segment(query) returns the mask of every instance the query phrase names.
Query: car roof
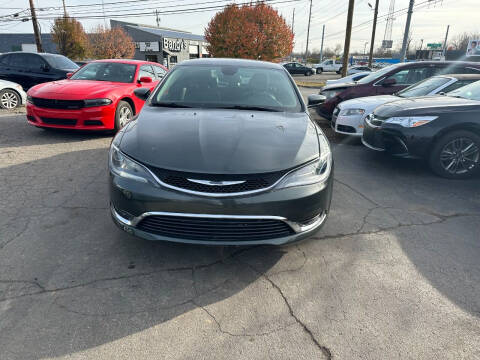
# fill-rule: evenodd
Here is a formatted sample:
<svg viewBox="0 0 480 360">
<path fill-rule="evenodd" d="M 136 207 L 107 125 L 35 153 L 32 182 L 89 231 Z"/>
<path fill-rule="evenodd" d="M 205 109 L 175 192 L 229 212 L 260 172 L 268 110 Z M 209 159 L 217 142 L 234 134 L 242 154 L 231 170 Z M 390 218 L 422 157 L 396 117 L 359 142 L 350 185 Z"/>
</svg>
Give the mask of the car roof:
<svg viewBox="0 0 480 360">
<path fill-rule="evenodd" d="M 440 76 L 456 78 L 458 80 L 480 80 L 480 73 L 478 74 L 450 74 L 438 75 Z"/>
<path fill-rule="evenodd" d="M 225 66 L 229 65 L 234 66 L 251 67 L 264 68 L 279 69 L 283 69 L 282 65 L 280 64 L 270 62 L 254 60 L 242 59 L 220 58 L 202 58 L 198 59 L 186 60 L 176 66 L 199 66 L 197 65 Z"/>
</svg>

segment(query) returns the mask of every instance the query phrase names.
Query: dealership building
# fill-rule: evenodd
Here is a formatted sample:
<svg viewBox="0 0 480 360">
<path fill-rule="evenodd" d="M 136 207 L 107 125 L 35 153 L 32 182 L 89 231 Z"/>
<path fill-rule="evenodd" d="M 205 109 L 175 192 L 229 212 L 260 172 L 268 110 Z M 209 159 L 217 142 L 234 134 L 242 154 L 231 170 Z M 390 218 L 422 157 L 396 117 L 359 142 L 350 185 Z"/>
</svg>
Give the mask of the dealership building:
<svg viewBox="0 0 480 360">
<path fill-rule="evenodd" d="M 132 38 L 135 43 L 135 52 L 134 59 L 152 61 L 160 63 L 168 67 L 171 67 L 184 60 L 209 56 L 206 48 L 207 44 L 203 36 L 184 31 L 112 20 L 110 20 L 111 28 L 120 27 L 126 31 Z M 4 33 L 0 35 L 0 53 L 15 51 L 37 51 L 33 34 L 8 33 Z M 42 34 L 42 44 L 45 52 L 53 53 L 57 53 L 56 45 L 53 43 L 51 34 Z"/>
<path fill-rule="evenodd" d="M 193 34 L 189 32 L 165 28 L 130 23 L 113 20 L 110 20 L 111 27 L 121 27 L 130 35 L 135 43 L 135 52 L 134 59 L 158 62 L 168 67 L 171 67 L 184 60 L 209 56 L 206 48 L 207 44 L 203 36 Z"/>
</svg>

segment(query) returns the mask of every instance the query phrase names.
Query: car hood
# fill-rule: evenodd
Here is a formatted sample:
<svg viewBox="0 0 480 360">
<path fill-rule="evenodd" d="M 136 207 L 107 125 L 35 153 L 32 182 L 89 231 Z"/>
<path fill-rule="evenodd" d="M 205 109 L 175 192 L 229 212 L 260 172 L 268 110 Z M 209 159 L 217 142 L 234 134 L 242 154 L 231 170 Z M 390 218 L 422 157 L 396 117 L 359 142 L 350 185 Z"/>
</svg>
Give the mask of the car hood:
<svg viewBox="0 0 480 360">
<path fill-rule="evenodd" d="M 101 94 L 126 85 L 123 83 L 87 80 L 75 80 L 66 79 L 40 84 L 29 90 L 29 95 L 35 97 L 42 97 L 49 98 L 61 95 L 64 97 L 68 96 L 69 99 L 77 99 L 94 98 Z"/>
<path fill-rule="evenodd" d="M 293 168 L 319 156 L 318 132 L 306 113 L 292 113 L 215 109 L 186 109 L 156 108 L 148 106 L 143 108 L 137 121 L 127 128 L 119 146 L 122 151 L 133 158 L 147 165 L 170 170 L 198 173 L 221 174 L 243 174 L 273 172 Z"/>
<path fill-rule="evenodd" d="M 427 115 L 474 110 L 480 110 L 480 101 L 471 100 L 460 98 L 456 98 L 448 96 L 437 95 L 435 96 L 429 96 L 409 98 L 388 103 L 375 109 L 375 114 L 381 117 L 386 117 L 410 115 Z"/>
<path fill-rule="evenodd" d="M 391 95 L 380 95 L 378 96 L 362 97 L 349 100 L 340 103 L 338 106 L 341 109 L 364 109 L 366 114 L 371 113 L 377 107 L 386 103 L 387 103 L 401 99 L 397 96 Z"/>
<path fill-rule="evenodd" d="M 324 86 L 322 89 L 322 91 L 331 90 L 344 89 L 350 87 L 358 86 L 359 85 L 353 82 L 348 82 L 346 83 L 336 83 L 329 85 Z"/>
</svg>

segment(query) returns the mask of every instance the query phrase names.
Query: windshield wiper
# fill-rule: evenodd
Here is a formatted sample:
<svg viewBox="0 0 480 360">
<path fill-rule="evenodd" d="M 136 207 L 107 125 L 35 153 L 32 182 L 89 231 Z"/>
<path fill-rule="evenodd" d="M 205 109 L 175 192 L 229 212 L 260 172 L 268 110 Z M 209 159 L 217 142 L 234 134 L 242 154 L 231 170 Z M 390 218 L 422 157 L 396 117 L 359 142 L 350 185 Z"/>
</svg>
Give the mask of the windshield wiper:
<svg viewBox="0 0 480 360">
<path fill-rule="evenodd" d="M 190 108 L 192 107 L 184 104 L 173 102 L 153 102 L 152 101 L 151 106 L 160 107 L 180 108 Z"/>
<path fill-rule="evenodd" d="M 272 108 L 257 106 L 239 105 L 235 105 L 233 106 L 217 107 L 215 108 L 224 109 L 228 109 L 247 110 L 259 111 L 278 112 L 282 112 L 282 110 Z"/>
</svg>

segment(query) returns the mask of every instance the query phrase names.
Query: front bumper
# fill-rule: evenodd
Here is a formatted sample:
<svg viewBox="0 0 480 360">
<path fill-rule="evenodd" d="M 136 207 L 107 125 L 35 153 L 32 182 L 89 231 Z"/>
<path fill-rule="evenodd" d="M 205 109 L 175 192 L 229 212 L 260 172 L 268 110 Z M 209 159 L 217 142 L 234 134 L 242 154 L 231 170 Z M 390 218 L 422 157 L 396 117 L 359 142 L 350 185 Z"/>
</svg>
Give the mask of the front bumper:
<svg viewBox="0 0 480 360">
<path fill-rule="evenodd" d="M 279 245 L 301 240 L 310 237 L 321 228 L 327 217 L 331 202 L 333 182 L 333 170 L 329 178 L 324 185 L 311 185 L 266 192 L 248 196 L 225 198 L 215 198 L 192 195 L 164 188 L 156 188 L 148 184 L 140 183 L 110 174 L 110 186 L 111 212 L 114 222 L 123 230 L 130 234 L 145 239 L 209 245 L 253 245 L 264 244 Z M 242 236 L 242 228 L 232 239 L 224 238 L 220 240 L 213 238 L 196 239 L 187 235 L 171 236 L 166 236 L 162 233 L 147 231 L 139 225 L 141 221 L 149 216 L 184 217 L 188 219 L 231 219 L 248 220 L 253 219 L 277 221 L 288 225 L 290 232 L 284 236 L 250 240 L 248 235 Z M 183 229 L 176 230 L 183 234 Z"/>
<path fill-rule="evenodd" d="M 334 131 L 338 133 L 354 136 L 362 136 L 364 125 L 364 115 L 347 116 L 337 115 L 332 115 L 331 126 Z"/>
<path fill-rule="evenodd" d="M 385 123 L 380 126 L 372 126 L 368 121 L 364 121 L 364 130 L 362 136 L 362 143 L 367 147 L 373 150 L 385 152 L 395 156 L 416 159 L 425 158 L 428 154 L 435 135 L 428 124 L 418 128 L 406 128 L 396 124 L 387 124 Z"/>
<path fill-rule="evenodd" d="M 34 126 L 41 127 L 83 130 L 110 130 L 114 128 L 115 105 L 113 104 L 107 106 L 89 107 L 74 110 L 64 109 L 59 109 L 41 108 L 27 102 L 26 105 L 27 119 L 28 123 Z"/>
</svg>

